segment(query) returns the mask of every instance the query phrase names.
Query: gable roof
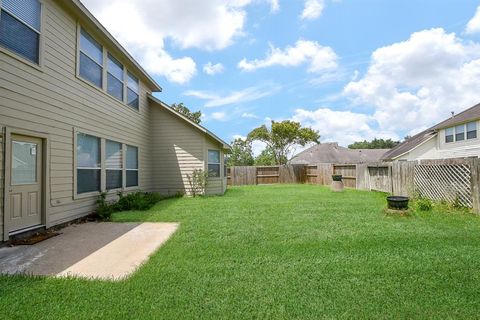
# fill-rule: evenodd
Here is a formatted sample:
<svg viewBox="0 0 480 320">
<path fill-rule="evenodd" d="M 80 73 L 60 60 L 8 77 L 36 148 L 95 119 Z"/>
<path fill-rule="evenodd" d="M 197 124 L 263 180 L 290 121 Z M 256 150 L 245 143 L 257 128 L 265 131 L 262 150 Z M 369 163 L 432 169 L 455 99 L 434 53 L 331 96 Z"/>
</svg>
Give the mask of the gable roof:
<svg viewBox="0 0 480 320">
<path fill-rule="evenodd" d="M 175 110 L 170 106 L 164 102 L 150 94 L 148 94 L 148 99 L 154 103 L 160 106 L 166 110 L 170 112 L 176 116 L 207 135 L 222 145 L 223 150 L 229 150 L 231 149 L 230 145 L 221 139 L 213 133 L 201 125 L 196 123 Z"/>
<path fill-rule="evenodd" d="M 108 31 L 79 0 L 69 0 L 67 1 L 58 1 L 58 3 L 68 8 L 76 14 L 80 18 L 86 23 L 87 23 L 94 29 L 100 32 L 100 33 L 105 38 L 101 39 L 106 42 L 115 49 L 127 59 L 130 63 L 130 67 L 131 71 L 142 76 L 143 81 L 155 92 L 160 92 L 163 90 L 160 86 L 141 66 L 127 51 Z"/>
<path fill-rule="evenodd" d="M 385 152 L 389 151 L 389 149 L 351 149 L 339 146 L 338 143 L 321 143 L 323 144 L 318 144 L 296 155 L 290 162 L 293 164 L 303 164 L 326 163 L 347 164 L 351 164 L 373 162 L 378 162 Z"/>
<path fill-rule="evenodd" d="M 401 143 L 392 149 L 383 156 L 382 159 L 387 161 L 395 159 L 411 151 L 436 136 L 437 136 L 439 130 L 472 121 L 480 119 L 480 103 L 474 106 L 435 125 L 434 126 L 415 135 Z"/>
</svg>

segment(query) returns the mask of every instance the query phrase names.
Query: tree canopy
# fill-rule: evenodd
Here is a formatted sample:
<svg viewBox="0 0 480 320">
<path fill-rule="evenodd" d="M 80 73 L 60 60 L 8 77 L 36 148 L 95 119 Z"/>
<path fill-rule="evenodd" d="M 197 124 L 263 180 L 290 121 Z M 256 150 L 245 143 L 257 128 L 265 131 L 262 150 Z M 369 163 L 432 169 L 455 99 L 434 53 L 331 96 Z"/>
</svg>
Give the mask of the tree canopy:
<svg viewBox="0 0 480 320">
<path fill-rule="evenodd" d="M 254 163 L 254 159 L 252 149 L 252 145 L 251 141 L 238 138 L 231 142 L 231 150 L 229 155 L 228 155 L 226 160 L 227 166 L 252 166 Z"/>
<path fill-rule="evenodd" d="M 182 103 L 173 103 L 171 107 L 176 111 L 180 113 L 194 122 L 198 124 L 200 124 L 202 115 L 201 111 L 192 112 L 189 108 Z"/>
<path fill-rule="evenodd" d="M 269 166 L 276 165 L 276 161 L 275 159 L 274 152 L 268 147 L 267 147 L 255 158 L 254 165 L 257 166 Z"/>
<path fill-rule="evenodd" d="M 354 143 L 349 145 L 348 148 L 353 149 L 390 149 L 394 147 L 400 143 L 398 141 L 394 141 L 391 139 L 378 139 L 376 138 L 371 141 L 367 141 L 367 140 L 355 142 Z"/>
<path fill-rule="evenodd" d="M 271 129 L 264 125 L 253 130 L 248 135 L 248 139 L 252 141 L 256 140 L 264 142 L 267 146 L 268 150 L 273 153 L 275 164 L 286 164 L 293 152 L 296 146 L 304 146 L 309 142 L 319 143 L 320 136 L 318 132 L 310 128 L 302 127 L 300 123 L 294 121 L 286 120 L 281 122 L 271 121 Z"/>
</svg>

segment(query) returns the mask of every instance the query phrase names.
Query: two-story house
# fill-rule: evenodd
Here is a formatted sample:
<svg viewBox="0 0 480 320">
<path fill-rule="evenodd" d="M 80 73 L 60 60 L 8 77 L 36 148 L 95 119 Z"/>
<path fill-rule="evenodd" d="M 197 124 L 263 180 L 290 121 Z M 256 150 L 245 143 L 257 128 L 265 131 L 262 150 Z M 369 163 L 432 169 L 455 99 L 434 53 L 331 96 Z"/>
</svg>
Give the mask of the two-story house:
<svg viewBox="0 0 480 320">
<path fill-rule="evenodd" d="M 170 194 L 189 191 L 188 176 L 195 168 L 210 172 L 206 194 L 223 194 L 226 188 L 226 179 L 224 167 L 224 153 L 230 146 L 203 127 L 189 120 L 152 95 L 162 89 L 155 81 L 109 33 L 78 0 L 0 0 L 0 239 L 8 240 L 10 235 L 37 228 L 49 227 L 84 216 L 95 210 L 95 202 L 101 191 L 114 195 L 120 191 L 142 190 Z"/>
<path fill-rule="evenodd" d="M 409 161 L 416 160 L 457 158 L 476 157 L 480 157 L 480 142 L 478 132 L 480 116 L 480 104 L 478 104 L 424 131 L 406 140 L 385 154 L 382 158 L 385 161 Z"/>
</svg>

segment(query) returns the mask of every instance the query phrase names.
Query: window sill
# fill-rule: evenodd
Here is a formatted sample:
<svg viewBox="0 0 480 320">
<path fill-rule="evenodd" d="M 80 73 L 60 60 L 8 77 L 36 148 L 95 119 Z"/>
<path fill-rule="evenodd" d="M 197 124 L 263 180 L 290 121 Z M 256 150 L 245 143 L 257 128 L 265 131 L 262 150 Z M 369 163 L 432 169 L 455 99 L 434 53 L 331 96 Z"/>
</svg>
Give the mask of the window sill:
<svg viewBox="0 0 480 320">
<path fill-rule="evenodd" d="M 129 105 L 122 101 L 109 94 L 107 91 L 102 88 L 98 87 L 87 80 L 82 78 L 80 75 L 76 74 L 75 77 L 83 83 L 96 90 L 100 92 L 116 103 L 124 107 L 132 112 L 136 114 L 140 114 L 140 105 L 138 110 L 134 108 L 129 106 Z"/>
<path fill-rule="evenodd" d="M 43 67 L 43 66 L 40 59 L 40 64 L 37 64 L 21 56 L 13 51 L 10 50 L 4 47 L 0 46 L 0 52 L 16 60 L 33 68 L 41 72 L 44 72 Z"/>
</svg>

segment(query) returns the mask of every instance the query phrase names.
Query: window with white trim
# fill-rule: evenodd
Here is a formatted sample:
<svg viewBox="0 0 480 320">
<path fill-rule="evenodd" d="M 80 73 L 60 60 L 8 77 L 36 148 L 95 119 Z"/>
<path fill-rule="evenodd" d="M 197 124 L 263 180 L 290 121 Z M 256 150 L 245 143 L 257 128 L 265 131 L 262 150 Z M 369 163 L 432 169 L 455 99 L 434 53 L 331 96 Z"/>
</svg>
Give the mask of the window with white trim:
<svg viewBox="0 0 480 320">
<path fill-rule="evenodd" d="M 138 79 L 129 72 L 128 71 L 127 78 L 127 104 L 131 107 L 138 110 L 139 108 L 139 83 Z"/>
<path fill-rule="evenodd" d="M 81 133 L 77 133 L 76 159 L 77 181 L 77 194 L 80 194 L 93 192 L 97 192 L 101 190 L 101 142 L 100 138 Z"/>
<path fill-rule="evenodd" d="M 453 127 L 451 128 L 447 128 L 445 131 L 445 141 L 446 143 L 450 143 L 454 142 L 454 129 Z"/>
<path fill-rule="evenodd" d="M 84 79 L 96 86 L 102 89 L 103 81 L 103 47 L 89 34 L 82 28 L 80 32 L 80 52 L 79 75 Z"/>
<path fill-rule="evenodd" d="M 124 72 L 123 65 L 110 54 L 108 54 L 107 65 L 107 92 L 112 96 L 121 101 L 123 101 L 124 81 Z"/>
<path fill-rule="evenodd" d="M 133 187 L 138 186 L 139 177 L 138 176 L 139 171 L 138 168 L 138 149 L 139 148 L 128 145 L 126 147 L 126 187 Z"/>
<path fill-rule="evenodd" d="M 221 164 L 220 155 L 220 151 L 218 150 L 208 150 L 208 176 L 211 177 L 220 177 Z"/>
<path fill-rule="evenodd" d="M 465 140 L 465 126 L 463 125 L 457 125 L 459 126 L 455 126 L 455 141 L 461 141 Z"/>
<path fill-rule="evenodd" d="M 40 47 L 41 19 L 41 3 L 37 0 L 0 0 L 0 46 L 8 49 L 39 65 Z"/>
<path fill-rule="evenodd" d="M 445 142 L 447 143 L 458 142 L 466 140 L 476 139 L 478 135 L 477 134 L 477 121 L 473 121 L 468 123 L 455 126 L 456 127 L 450 127 L 445 129 Z"/>
<path fill-rule="evenodd" d="M 123 185 L 123 163 L 122 148 L 122 144 L 114 141 L 106 140 L 105 151 L 106 182 L 106 190 L 121 189 Z"/>
<path fill-rule="evenodd" d="M 477 137 L 477 122 L 471 122 L 466 124 L 467 138 L 468 139 L 476 139 Z"/>
</svg>

